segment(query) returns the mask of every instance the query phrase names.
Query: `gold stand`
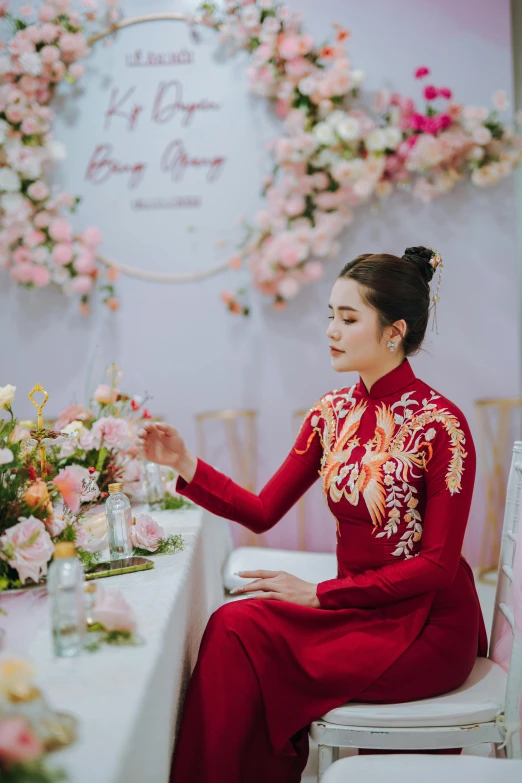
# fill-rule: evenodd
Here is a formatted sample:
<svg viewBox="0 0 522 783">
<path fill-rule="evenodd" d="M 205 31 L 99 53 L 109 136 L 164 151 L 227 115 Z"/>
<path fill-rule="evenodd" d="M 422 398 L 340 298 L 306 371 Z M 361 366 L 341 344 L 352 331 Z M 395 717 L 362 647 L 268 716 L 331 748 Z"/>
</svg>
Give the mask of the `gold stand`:
<svg viewBox="0 0 522 783">
<path fill-rule="evenodd" d="M 206 448 L 205 425 L 212 421 L 220 421 L 223 425 L 235 480 L 248 491 L 255 492 L 257 472 L 257 412 L 250 410 L 229 410 L 199 413 L 195 416 L 196 424 L 198 448 L 198 454 L 205 460 Z M 241 525 L 240 534 L 240 545 L 254 546 L 265 545 L 264 535 L 257 535 Z M 242 421 L 244 425 L 244 439 L 240 437 L 239 426 Z"/>
<path fill-rule="evenodd" d="M 479 449 L 482 466 L 482 475 L 485 492 L 485 522 L 482 538 L 478 576 L 479 580 L 486 584 L 494 584 L 494 576 L 497 571 L 500 553 L 500 547 L 508 476 L 513 442 L 521 439 L 522 433 L 521 423 L 522 419 L 522 398 L 492 398 L 475 400 L 475 405 L 479 427 Z"/>
</svg>

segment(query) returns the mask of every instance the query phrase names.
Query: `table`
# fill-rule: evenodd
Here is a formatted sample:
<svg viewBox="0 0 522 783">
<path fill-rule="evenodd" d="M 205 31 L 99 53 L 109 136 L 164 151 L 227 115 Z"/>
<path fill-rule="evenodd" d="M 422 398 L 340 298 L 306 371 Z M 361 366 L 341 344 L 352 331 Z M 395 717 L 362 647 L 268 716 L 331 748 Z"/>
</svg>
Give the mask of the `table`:
<svg viewBox="0 0 522 783">
<path fill-rule="evenodd" d="M 54 708 L 75 714 L 80 720 L 80 739 L 75 744 L 49 757 L 49 763 L 65 770 L 71 783 L 143 783 L 147 781 L 167 783 L 171 756 L 185 689 L 196 661 L 200 640 L 210 614 L 223 603 L 222 568 L 233 547 L 228 522 L 197 508 L 170 512 L 154 512 L 153 516 L 168 533 L 183 533 L 185 545 L 184 552 L 156 557 L 154 570 L 112 577 L 101 582 L 106 589 L 119 589 L 135 609 L 139 634 L 146 640 L 141 647 L 103 647 L 100 651 L 73 659 L 58 659 L 53 656 L 47 598 L 37 607 L 40 614 L 39 628 L 27 646 L 27 655 L 37 663 L 38 683 Z"/>
</svg>

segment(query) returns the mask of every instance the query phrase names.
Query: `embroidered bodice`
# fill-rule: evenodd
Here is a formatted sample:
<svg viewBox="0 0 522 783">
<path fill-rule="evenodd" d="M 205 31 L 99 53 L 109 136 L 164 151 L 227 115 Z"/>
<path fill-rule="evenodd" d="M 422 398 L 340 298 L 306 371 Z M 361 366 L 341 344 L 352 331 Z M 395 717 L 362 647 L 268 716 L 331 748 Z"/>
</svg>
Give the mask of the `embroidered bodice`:
<svg viewBox="0 0 522 783">
<path fill-rule="evenodd" d="M 275 525 L 320 476 L 326 504 L 336 520 L 338 577 L 318 585 L 317 594 L 323 608 L 381 606 L 452 584 L 457 570 L 472 497 L 475 473 L 475 452 L 469 428 L 460 409 L 415 376 L 407 360 L 367 389 L 361 379 L 353 386 L 327 393 L 309 410 L 294 445 L 283 464 L 258 495 L 244 489 L 200 459 L 190 485 L 179 477 L 176 490 L 217 515 L 239 522 L 255 532 L 263 532 Z"/>
</svg>

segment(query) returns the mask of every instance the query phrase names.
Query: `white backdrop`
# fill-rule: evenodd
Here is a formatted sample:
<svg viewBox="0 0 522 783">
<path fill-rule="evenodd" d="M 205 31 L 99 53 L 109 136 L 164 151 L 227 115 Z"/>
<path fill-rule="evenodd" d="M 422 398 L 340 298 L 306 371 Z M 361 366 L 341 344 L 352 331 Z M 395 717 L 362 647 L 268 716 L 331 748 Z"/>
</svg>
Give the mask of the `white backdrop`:
<svg viewBox="0 0 522 783">
<path fill-rule="evenodd" d="M 362 209 L 344 238 L 342 257 L 329 264 L 324 281 L 303 293 L 284 312 L 275 312 L 256 295 L 252 316 L 247 321 L 227 315 L 218 293 L 245 280 L 233 271 L 197 284 L 165 285 L 145 283 L 126 277 L 117 282 L 123 307 L 114 315 L 97 304 L 87 320 L 57 291 L 29 292 L 17 289 L 3 272 L 0 277 L 0 382 L 18 385 L 17 412 L 29 415 L 26 393 L 38 381 L 52 394 L 47 412 L 53 415 L 71 401 L 83 401 L 102 377 L 105 366 L 114 360 L 125 372 L 121 387 L 133 393 L 149 391 L 154 397 L 150 407 L 176 425 L 195 449 L 194 414 L 204 410 L 249 407 L 259 411 L 259 488 L 291 449 L 291 411 L 309 407 L 323 392 L 352 383 L 355 376 L 339 376 L 331 371 L 326 337 L 328 292 L 342 263 L 360 253 L 386 251 L 401 254 L 406 246 L 420 244 L 437 246 L 446 262 L 439 313 L 439 335 L 429 334 L 424 351 L 412 361 L 415 373 L 458 404 L 476 430 L 472 401 L 477 397 L 518 394 L 519 389 L 513 181 L 483 192 L 466 185 L 436 203 L 426 206 L 402 194 L 378 214 Z M 216 61 L 217 36 L 206 30 L 201 44 L 192 43 L 184 25 L 164 22 L 124 30 L 111 49 L 98 44 L 88 66 L 89 75 L 75 91 L 74 99 L 62 103 L 55 136 L 66 143 L 70 154 L 59 175 L 61 184 L 84 198 L 76 222 L 80 228 L 95 224 L 104 232 L 103 252 L 122 261 L 156 271 L 200 271 L 227 259 L 242 236 L 237 217 L 252 215 L 260 205 L 260 182 L 270 163 L 263 147 L 279 126 L 263 104 L 247 94 L 243 57 L 225 63 Z M 509 1 L 484 2 L 439 0 L 373 0 L 364 4 L 353 0 L 291 0 L 290 6 L 303 9 L 307 28 L 320 42 L 329 36 L 333 21 L 352 29 L 348 50 L 354 66 L 365 70 L 368 91 L 384 86 L 420 98 L 412 73 L 419 64 L 432 68 L 434 84 L 452 87 L 456 98 L 472 104 L 488 104 L 493 91 L 501 86 L 511 93 Z M 219 108 L 200 110 L 184 128 L 179 112 L 161 126 L 150 119 L 157 83 L 174 79 L 182 80 L 185 99 L 218 103 Z M 226 158 L 216 182 L 206 182 L 204 171 L 188 170 L 178 182 L 160 170 L 161 155 L 167 143 L 181 139 L 189 153 Z M 117 174 L 100 186 L 84 179 L 94 148 L 111 143 L 113 157 L 124 162 L 147 162 L 141 185 L 128 189 L 129 174 Z M 318 549 L 332 548 L 335 526 L 316 491 L 309 504 L 308 547 Z M 138 49 L 157 52 L 193 50 L 194 64 L 130 69 L 124 57 Z M 119 97 L 132 85 L 137 86 L 130 100 L 144 107 L 131 132 L 122 117 L 114 117 L 105 129 L 105 114 L 113 88 Z M 122 0 L 125 17 L 147 12 L 194 11 L 194 2 Z M 129 205 L 134 198 L 201 197 L 201 207 L 180 209 L 136 209 Z M 479 480 L 467 545 L 467 554 L 475 560 L 482 517 L 482 494 Z M 271 544 L 295 547 L 295 511 L 267 536 Z M 209 456 L 216 467 L 228 468 L 219 442 Z"/>
</svg>

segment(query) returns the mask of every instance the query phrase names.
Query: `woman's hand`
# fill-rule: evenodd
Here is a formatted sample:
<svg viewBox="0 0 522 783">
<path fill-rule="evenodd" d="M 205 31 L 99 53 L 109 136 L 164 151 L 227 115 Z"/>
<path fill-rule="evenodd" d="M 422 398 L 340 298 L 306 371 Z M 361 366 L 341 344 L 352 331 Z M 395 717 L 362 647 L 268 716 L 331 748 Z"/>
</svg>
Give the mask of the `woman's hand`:
<svg viewBox="0 0 522 783">
<path fill-rule="evenodd" d="M 238 572 L 239 577 L 256 579 L 254 581 L 230 591 L 234 595 L 245 593 L 254 593 L 253 599 L 272 599 L 320 609 L 320 603 L 316 595 L 317 585 L 305 581 L 285 572 L 261 571 L 252 571 Z"/>
<path fill-rule="evenodd" d="M 165 423 L 149 422 L 138 432 L 140 449 L 143 458 L 149 461 L 174 468 L 182 477 L 185 481 L 190 482 L 194 476 L 197 465 L 197 458 L 188 451 L 183 440 L 177 430 Z"/>
</svg>

